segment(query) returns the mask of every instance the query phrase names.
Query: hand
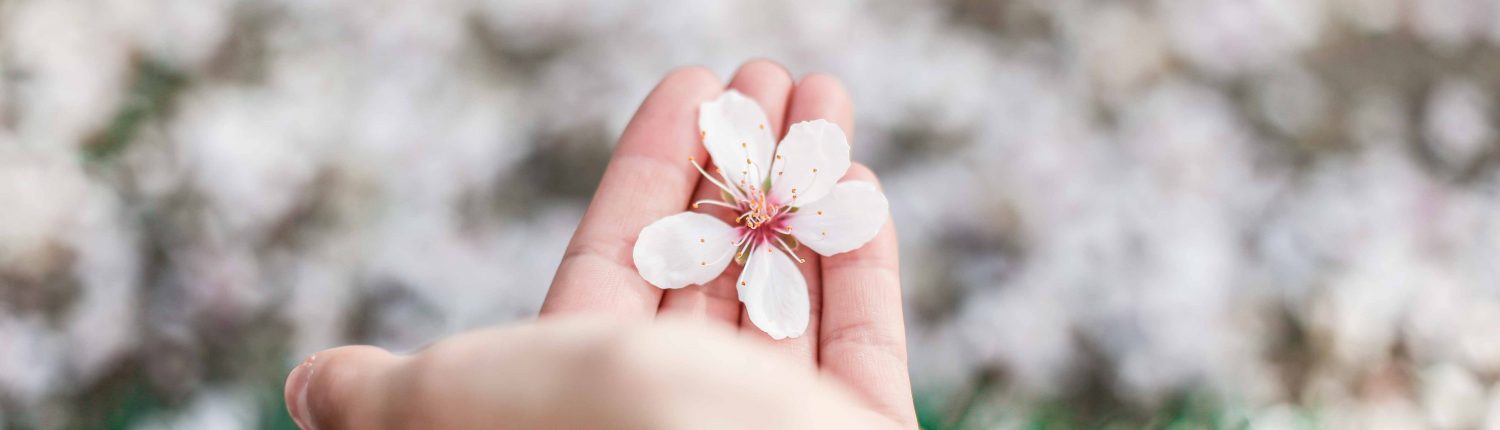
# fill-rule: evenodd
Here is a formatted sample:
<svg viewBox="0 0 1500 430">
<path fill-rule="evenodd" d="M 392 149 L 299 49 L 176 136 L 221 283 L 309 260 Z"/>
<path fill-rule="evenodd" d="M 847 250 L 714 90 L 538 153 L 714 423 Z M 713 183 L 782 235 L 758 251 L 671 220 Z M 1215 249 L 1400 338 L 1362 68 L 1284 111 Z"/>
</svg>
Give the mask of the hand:
<svg viewBox="0 0 1500 430">
<path fill-rule="evenodd" d="M 740 268 L 735 265 L 709 284 L 664 291 L 649 284 L 637 274 L 631 257 L 633 242 L 643 227 L 665 216 L 683 212 L 692 201 L 716 197 L 719 191 L 687 162 L 690 156 L 703 161 L 708 155 L 697 134 L 697 106 L 718 96 L 725 88 L 711 72 L 700 68 L 685 68 L 668 75 L 646 99 L 626 129 L 591 204 L 571 242 L 542 309 L 542 317 L 582 314 L 607 314 L 634 320 L 672 315 L 730 327 L 774 349 L 775 353 L 815 368 L 855 390 L 870 409 L 908 428 L 917 426 L 907 367 L 896 236 L 890 222 L 863 248 L 824 259 L 809 251 L 799 253 L 807 262 L 799 264 L 808 283 L 812 314 L 806 333 L 801 337 L 774 342 L 747 320 L 738 301 L 735 284 Z M 852 101 L 840 82 L 832 76 L 813 74 L 796 83 L 785 69 L 770 61 L 753 61 L 742 66 L 727 86 L 755 99 L 764 108 L 778 141 L 789 124 L 821 118 L 837 123 L 855 144 Z M 856 162 L 844 178 L 877 182 L 873 172 Z"/>
<path fill-rule="evenodd" d="M 671 73 L 652 91 L 625 131 L 587 213 L 568 248 L 542 310 L 541 323 L 475 332 L 448 338 L 410 357 L 397 357 L 370 347 L 345 347 L 318 353 L 289 375 L 286 395 L 289 409 L 304 428 L 468 428 L 501 426 L 523 428 L 915 428 L 915 419 L 907 371 L 895 235 L 889 224 L 864 248 L 823 259 L 806 252 L 800 265 L 808 284 L 812 304 L 809 328 L 802 337 L 775 342 L 748 322 L 739 305 L 734 287 L 737 265 L 707 285 L 663 292 L 639 278 L 630 256 L 635 236 L 651 221 L 686 210 L 691 196 L 714 196 L 716 188 L 700 180 L 688 157 L 707 158 L 696 131 L 696 106 L 717 96 L 725 88 L 709 70 L 687 67 Z M 762 60 L 744 65 L 728 85 L 760 102 L 776 131 L 796 122 L 824 117 L 852 133 L 852 105 L 838 80 L 814 74 L 795 84 L 783 67 Z M 875 181 L 868 168 L 855 164 L 845 178 Z"/>
<path fill-rule="evenodd" d="M 628 322 L 598 318 L 556 318 L 536 323 L 470 332 L 442 340 L 412 357 L 398 357 L 373 347 L 343 347 L 317 353 L 290 374 L 286 396 L 290 412 L 304 429 L 475 429 L 483 428 L 576 429 L 869 429 L 892 428 L 889 419 L 859 407 L 853 397 L 836 385 L 824 381 L 811 369 L 777 357 L 723 329 L 671 318 L 656 322 Z"/>
</svg>

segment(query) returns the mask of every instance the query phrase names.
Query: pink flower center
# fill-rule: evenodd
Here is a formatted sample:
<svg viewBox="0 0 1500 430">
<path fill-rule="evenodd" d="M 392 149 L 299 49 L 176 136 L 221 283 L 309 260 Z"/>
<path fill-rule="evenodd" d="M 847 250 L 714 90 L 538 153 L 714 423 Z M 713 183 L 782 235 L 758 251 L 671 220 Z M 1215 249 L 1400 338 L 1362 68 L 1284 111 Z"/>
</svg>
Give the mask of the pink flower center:
<svg viewBox="0 0 1500 430">
<path fill-rule="evenodd" d="M 736 203 L 741 214 L 736 220 L 741 226 L 741 236 L 747 236 L 756 245 L 764 244 L 777 239 L 777 233 L 788 233 L 784 215 L 791 208 L 777 204 L 768 198 L 762 190 L 754 189 L 749 192 L 749 196 L 737 199 Z"/>
<path fill-rule="evenodd" d="M 799 262 L 805 261 L 794 252 L 795 246 L 790 244 L 782 236 L 791 236 L 791 227 L 786 223 L 789 214 L 794 208 L 789 205 L 780 204 L 767 195 L 768 190 L 764 189 L 755 180 L 742 180 L 734 188 L 725 184 L 730 183 L 719 170 L 721 182 L 710 175 L 690 156 L 689 161 L 711 182 L 721 190 L 725 200 L 706 199 L 694 202 L 692 207 L 696 209 L 705 204 L 730 209 L 740 214 L 734 221 L 740 225 L 735 229 L 741 238 L 735 243 L 737 257 L 744 257 L 760 246 L 775 244 L 780 246 L 793 258 Z"/>
</svg>

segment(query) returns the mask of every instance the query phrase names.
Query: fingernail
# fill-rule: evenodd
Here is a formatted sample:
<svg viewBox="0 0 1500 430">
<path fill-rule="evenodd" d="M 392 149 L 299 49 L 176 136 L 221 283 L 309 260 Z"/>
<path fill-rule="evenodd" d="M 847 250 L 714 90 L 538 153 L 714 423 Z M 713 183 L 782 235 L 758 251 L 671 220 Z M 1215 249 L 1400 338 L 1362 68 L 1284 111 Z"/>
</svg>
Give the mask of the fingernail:
<svg viewBox="0 0 1500 430">
<path fill-rule="evenodd" d="M 292 370 L 288 377 L 284 392 L 284 396 L 289 413 L 296 424 L 303 430 L 316 430 L 308 413 L 307 398 L 307 389 L 308 383 L 314 371 L 314 364 L 317 356 L 313 354 Z"/>
</svg>

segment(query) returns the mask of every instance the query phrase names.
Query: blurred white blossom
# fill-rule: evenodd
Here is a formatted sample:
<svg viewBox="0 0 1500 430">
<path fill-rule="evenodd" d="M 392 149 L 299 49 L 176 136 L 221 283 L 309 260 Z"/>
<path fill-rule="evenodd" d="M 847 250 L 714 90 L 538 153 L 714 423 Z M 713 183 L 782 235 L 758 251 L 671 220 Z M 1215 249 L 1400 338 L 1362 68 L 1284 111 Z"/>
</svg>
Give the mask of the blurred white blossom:
<svg viewBox="0 0 1500 430">
<path fill-rule="evenodd" d="M 724 78 L 750 57 L 777 59 L 797 76 L 824 71 L 844 80 L 860 119 L 850 134 L 854 157 L 880 172 L 901 240 L 913 379 L 922 403 L 949 415 L 971 402 L 970 426 L 1024 425 L 1028 408 L 1051 399 L 1087 399 L 1147 410 L 1203 394 L 1255 428 L 1466 428 L 1500 423 L 1500 204 L 1494 79 L 1485 73 L 1500 47 L 1500 2 L 1493 0 L 1237 0 L 816 2 L 300 1 L 154 0 L 0 1 L 0 427 L 68 427 L 103 405 L 78 404 L 89 395 L 136 388 L 168 399 L 173 411 L 150 411 L 138 428 L 252 428 L 275 404 L 256 390 L 306 353 L 353 341 L 407 350 L 460 330 L 532 317 L 618 134 L 653 84 L 672 67 L 703 63 Z"/>
</svg>

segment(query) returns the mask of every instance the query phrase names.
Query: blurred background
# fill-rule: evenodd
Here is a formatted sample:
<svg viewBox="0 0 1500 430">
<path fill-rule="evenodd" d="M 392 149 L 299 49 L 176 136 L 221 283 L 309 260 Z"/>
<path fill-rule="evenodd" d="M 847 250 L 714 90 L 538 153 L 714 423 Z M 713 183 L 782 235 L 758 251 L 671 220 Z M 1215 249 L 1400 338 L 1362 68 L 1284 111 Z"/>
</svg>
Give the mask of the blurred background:
<svg viewBox="0 0 1500 430">
<path fill-rule="evenodd" d="M 459 330 L 532 318 L 619 132 L 655 81 L 676 65 L 703 64 L 725 76 L 750 57 L 776 58 L 797 74 L 820 70 L 841 76 L 857 103 L 856 157 L 881 174 L 900 230 L 913 378 L 922 422 L 927 429 L 1107 427 L 1236 428 L 1500 428 L 1500 176 L 1496 126 L 1500 61 L 1500 0 L 908 1 L 659 1 L 578 3 L 544 0 L 0 0 L 0 428 L 292 428 L 279 399 L 284 373 L 304 355 L 340 343 L 369 343 L 404 351 Z"/>
</svg>

